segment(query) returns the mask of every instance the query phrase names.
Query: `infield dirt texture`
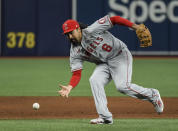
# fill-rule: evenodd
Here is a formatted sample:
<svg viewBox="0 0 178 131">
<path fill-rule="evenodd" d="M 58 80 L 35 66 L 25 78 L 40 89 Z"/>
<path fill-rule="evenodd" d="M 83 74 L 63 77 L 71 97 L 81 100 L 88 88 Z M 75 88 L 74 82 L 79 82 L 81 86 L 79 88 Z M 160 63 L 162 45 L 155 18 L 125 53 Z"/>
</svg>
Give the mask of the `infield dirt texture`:
<svg viewBox="0 0 178 131">
<path fill-rule="evenodd" d="M 61 59 L 57 58 L 52 59 L 42 58 L 41 59 L 34 57 L 36 58 L 0 58 L 0 106 L 0 119 L 32 119 L 65 118 L 94 118 L 98 117 L 88 80 L 95 67 L 95 64 L 84 63 L 83 77 L 82 77 L 81 81 L 76 89 L 72 91 L 68 99 L 64 99 L 57 94 L 58 89 L 58 83 L 67 84 L 71 76 L 68 58 Z M 121 93 L 117 92 L 113 83 L 108 84 L 106 88 L 106 94 L 107 94 L 109 110 L 113 113 L 113 118 L 178 118 L 178 98 L 177 91 L 178 83 L 177 79 L 178 69 L 177 71 L 178 63 L 178 58 L 169 57 L 157 58 L 152 57 L 150 58 L 138 58 L 134 59 L 133 74 L 133 82 L 151 88 L 155 88 L 159 90 L 164 101 L 165 107 L 163 114 L 159 115 L 155 112 L 153 105 L 149 102 L 129 97 L 121 96 Z M 36 102 L 40 103 L 40 110 L 33 110 L 32 104 Z"/>
<path fill-rule="evenodd" d="M 1 102 L 0 111 L 0 119 L 30 119 L 63 118 L 93 118 L 98 117 L 95 109 L 94 102 L 92 97 L 70 97 L 67 99 L 62 98 L 58 96 L 47 96 L 49 97 L 43 96 L 38 97 L 20 96 L 14 96 L 10 97 L 4 96 L 0 98 L 0 104 Z M 164 113 L 160 115 L 157 114 L 154 109 L 152 104 L 147 101 L 144 101 L 133 98 L 127 97 L 108 97 L 108 105 L 110 110 L 113 114 L 114 119 L 115 118 L 178 118 L 178 98 L 167 98 L 169 97 L 163 98 L 163 99 L 165 106 Z M 40 105 L 40 109 L 38 110 L 33 110 L 32 108 L 32 104 L 37 101 Z"/>
</svg>

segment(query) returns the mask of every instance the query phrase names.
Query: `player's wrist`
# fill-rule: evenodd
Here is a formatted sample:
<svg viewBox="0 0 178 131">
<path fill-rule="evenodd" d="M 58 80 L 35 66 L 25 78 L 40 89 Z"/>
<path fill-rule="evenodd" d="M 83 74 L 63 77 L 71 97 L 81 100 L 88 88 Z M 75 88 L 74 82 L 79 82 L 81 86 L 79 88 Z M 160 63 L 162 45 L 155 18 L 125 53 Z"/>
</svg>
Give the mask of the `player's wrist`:
<svg viewBox="0 0 178 131">
<path fill-rule="evenodd" d="M 140 25 L 134 24 L 132 25 L 132 29 L 137 30 L 139 26 Z"/>
<path fill-rule="evenodd" d="M 72 90 L 71 89 L 74 87 L 72 85 L 68 85 L 68 89 Z"/>
</svg>

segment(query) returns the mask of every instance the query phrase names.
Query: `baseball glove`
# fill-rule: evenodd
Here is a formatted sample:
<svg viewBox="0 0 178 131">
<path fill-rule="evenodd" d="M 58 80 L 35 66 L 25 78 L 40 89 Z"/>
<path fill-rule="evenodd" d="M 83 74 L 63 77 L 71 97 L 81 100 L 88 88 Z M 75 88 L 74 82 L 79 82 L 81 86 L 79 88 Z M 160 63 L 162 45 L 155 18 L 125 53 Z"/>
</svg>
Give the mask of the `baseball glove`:
<svg viewBox="0 0 178 131">
<path fill-rule="evenodd" d="M 140 24 L 138 28 L 136 29 L 136 33 L 138 38 L 140 42 L 140 47 L 147 47 L 152 46 L 152 38 L 151 34 L 149 30 L 144 24 Z"/>
</svg>

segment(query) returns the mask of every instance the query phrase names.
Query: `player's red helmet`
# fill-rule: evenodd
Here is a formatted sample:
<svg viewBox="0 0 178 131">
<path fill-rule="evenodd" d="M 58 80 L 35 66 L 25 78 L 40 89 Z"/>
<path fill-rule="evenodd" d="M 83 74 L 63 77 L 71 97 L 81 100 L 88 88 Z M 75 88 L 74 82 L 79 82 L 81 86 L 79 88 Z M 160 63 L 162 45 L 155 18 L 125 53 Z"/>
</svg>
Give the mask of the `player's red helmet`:
<svg viewBox="0 0 178 131">
<path fill-rule="evenodd" d="M 67 20 L 67 22 L 66 20 L 62 26 L 63 30 L 63 32 L 64 34 L 72 31 L 78 28 L 79 27 L 79 23 L 77 21 L 73 20 Z"/>
</svg>

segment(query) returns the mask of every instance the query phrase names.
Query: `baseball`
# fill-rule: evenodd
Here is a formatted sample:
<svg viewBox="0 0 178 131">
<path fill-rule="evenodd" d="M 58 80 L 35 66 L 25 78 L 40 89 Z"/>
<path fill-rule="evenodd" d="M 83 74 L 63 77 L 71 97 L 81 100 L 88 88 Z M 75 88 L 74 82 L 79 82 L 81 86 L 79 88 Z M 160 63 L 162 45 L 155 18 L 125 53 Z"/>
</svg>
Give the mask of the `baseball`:
<svg viewBox="0 0 178 131">
<path fill-rule="evenodd" d="M 39 103 L 34 103 L 33 105 L 33 109 L 38 110 L 40 107 Z"/>
</svg>

